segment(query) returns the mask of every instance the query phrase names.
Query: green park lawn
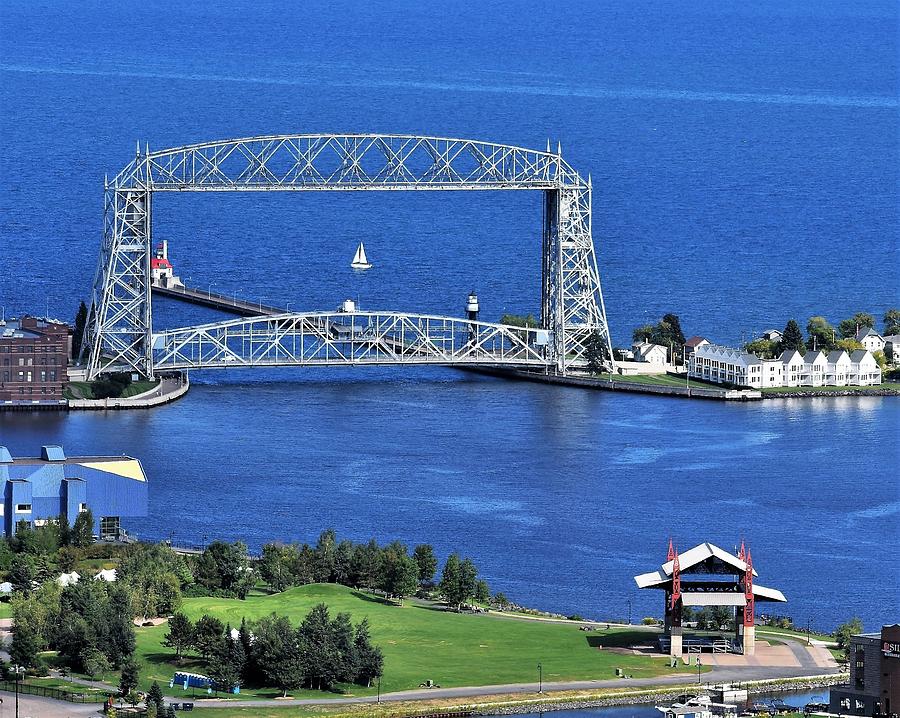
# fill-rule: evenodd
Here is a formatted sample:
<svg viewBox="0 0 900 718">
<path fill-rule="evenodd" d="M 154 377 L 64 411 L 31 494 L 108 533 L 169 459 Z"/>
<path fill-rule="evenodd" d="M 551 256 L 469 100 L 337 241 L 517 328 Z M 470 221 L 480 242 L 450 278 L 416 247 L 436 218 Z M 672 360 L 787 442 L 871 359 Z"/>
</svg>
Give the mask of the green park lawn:
<svg viewBox="0 0 900 718">
<path fill-rule="evenodd" d="M 690 379 L 689 385 L 684 377 L 679 377 L 667 374 L 651 374 L 625 375 L 604 373 L 596 375 L 597 378 L 622 383 L 630 383 L 645 384 L 659 386 L 672 386 L 682 388 L 688 387 L 724 389 L 721 385 L 714 384 L 700 380 L 694 379 Z"/>
<path fill-rule="evenodd" d="M 900 391 L 900 383 L 883 383 L 879 385 L 869 386 L 831 386 L 811 387 L 807 386 L 791 387 L 771 387 L 760 389 L 763 393 L 786 393 L 809 392 L 826 394 L 836 392 L 868 393 L 881 390 L 887 390 Z"/>
<path fill-rule="evenodd" d="M 189 598 L 184 601 L 183 612 L 195 621 L 206 612 L 237 628 L 244 616 L 250 621 L 274 612 L 289 617 L 296 626 L 316 603 L 326 602 L 332 614 L 349 611 L 355 624 L 365 617 L 369 619 L 372 639 L 384 651 L 385 665 L 380 691 L 385 692 L 413 689 L 430 679 L 443 687 L 487 685 L 538 681 L 537 663 L 543 666 L 543 680 L 548 682 L 573 679 L 614 678 L 617 666 L 633 677 L 651 677 L 695 669 L 684 667 L 669 669 L 665 658 L 652 658 L 600 649 L 600 644 L 620 645 L 648 640 L 648 632 L 623 630 L 580 632 L 578 623 L 568 624 L 500 618 L 482 614 L 457 614 L 438 607 L 408 601 L 402 606 L 385 603 L 382 599 L 334 584 L 312 584 L 267 596 L 251 595 L 245 601 L 217 598 Z M 173 651 L 161 645 L 168 626 L 138 628 L 136 657 L 141 667 L 141 689 L 148 689 L 153 680 L 158 681 L 165 692 L 178 698 L 188 694 L 176 688 L 167 688 L 176 669 L 202 673 L 207 667 L 200 657 L 189 655 L 177 666 Z M 244 687 L 242 697 L 277 697 L 277 690 Z M 376 689 L 347 685 L 346 691 L 355 695 L 373 695 Z M 295 691 L 294 697 L 327 697 L 335 695 L 312 691 Z"/>
</svg>

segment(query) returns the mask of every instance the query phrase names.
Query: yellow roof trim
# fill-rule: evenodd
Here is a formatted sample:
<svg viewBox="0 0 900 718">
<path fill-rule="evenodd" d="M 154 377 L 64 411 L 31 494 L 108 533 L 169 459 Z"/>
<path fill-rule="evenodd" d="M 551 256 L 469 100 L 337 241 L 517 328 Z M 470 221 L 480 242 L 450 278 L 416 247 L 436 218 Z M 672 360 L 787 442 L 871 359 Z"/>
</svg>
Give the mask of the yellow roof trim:
<svg viewBox="0 0 900 718">
<path fill-rule="evenodd" d="M 79 463 L 79 465 L 89 468 L 114 474 L 135 480 L 145 482 L 146 478 L 140 463 L 137 459 L 125 458 L 125 459 L 114 461 L 92 462 L 87 462 Z"/>
</svg>

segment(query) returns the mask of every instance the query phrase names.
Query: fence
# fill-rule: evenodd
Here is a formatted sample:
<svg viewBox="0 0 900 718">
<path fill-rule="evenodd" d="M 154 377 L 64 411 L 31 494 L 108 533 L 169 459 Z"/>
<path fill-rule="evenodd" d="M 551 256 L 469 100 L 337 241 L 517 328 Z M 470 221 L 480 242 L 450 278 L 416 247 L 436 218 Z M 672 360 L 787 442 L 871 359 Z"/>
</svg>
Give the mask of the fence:
<svg viewBox="0 0 900 718">
<path fill-rule="evenodd" d="M 69 691 L 56 688 L 41 686 L 20 682 L 18 686 L 18 693 L 50 698 L 74 703 L 91 704 L 100 704 L 104 702 L 105 698 L 104 694 Z M 15 682 L 3 681 L 0 684 L 0 691 L 16 692 Z"/>
</svg>

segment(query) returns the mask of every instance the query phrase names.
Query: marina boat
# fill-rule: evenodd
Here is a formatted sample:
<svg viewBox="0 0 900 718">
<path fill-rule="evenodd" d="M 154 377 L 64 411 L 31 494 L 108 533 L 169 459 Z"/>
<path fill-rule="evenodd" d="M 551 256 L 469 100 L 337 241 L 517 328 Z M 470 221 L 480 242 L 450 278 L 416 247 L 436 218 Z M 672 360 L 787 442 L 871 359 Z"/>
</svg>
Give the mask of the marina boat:
<svg viewBox="0 0 900 718">
<path fill-rule="evenodd" d="M 369 270 L 373 265 L 368 260 L 365 251 L 364 245 L 361 241 L 357 248 L 356 253 L 351 264 L 351 268 L 359 270 Z"/>
</svg>

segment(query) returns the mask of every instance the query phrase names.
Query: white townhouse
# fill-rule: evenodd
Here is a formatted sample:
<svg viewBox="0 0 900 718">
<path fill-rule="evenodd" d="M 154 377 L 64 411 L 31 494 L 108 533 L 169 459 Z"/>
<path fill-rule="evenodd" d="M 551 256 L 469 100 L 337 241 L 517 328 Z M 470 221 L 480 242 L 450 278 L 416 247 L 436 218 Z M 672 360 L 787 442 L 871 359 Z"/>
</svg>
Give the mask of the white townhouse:
<svg viewBox="0 0 900 718">
<path fill-rule="evenodd" d="M 688 368 L 689 376 L 715 383 L 727 383 L 754 388 L 761 388 L 763 384 L 763 362 L 756 356 L 738 349 L 710 344 L 706 344 L 697 347 L 691 355 Z"/>
<path fill-rule="evenodd" d="M 804 357 L 804 373 L 801 379 L 801 386 L 811 386 L 815 387 L 825 385 L 826 376 L 828 367 L 828 359 L 822 351 L 809 351 Z"/>
<path fill-rule="evenodd" d="M 866 350 L 856 350 L 850 356 L 850 363 L 849 384 L 859 386 L 868 386 L 881 384 L 881 370 L 877 362 L 871 352 Z"/>
<path fill-rule="evenodd" d="M 760 386 L 763 388 L 784 386 L 784 374 L 785 368 L 783 363 L 779 357 L 774 359 L 761 359 L 761 382 Z"/>
<path fill-rule="evenodd" d="M 783 382 L 782 386 L 787 386 L 792 387 L 801 386 L 805 372 L 805 364 L 804 357 L 799 351 L 793 350 L 786 350 L 781 355 L 780 360 L 783 366 L 783 370 L 782 374 Z"/>
<path fill-rule="evenodd" d="M 851 361 L 849 355 L 843 350 L 836 350 L 829 353 L 827 357 L 827 366 L 825 384 L 831 386 L 845 386 L 849 383 L 851 370 Z"/>
<path fill-rule="evenodd" d="M 869 327 L 860 327 L 855 336 L 856 340 L 860 342 L 866 350 L 873 353 L 884 349 L 885 345 L 885 339 L 873 329 Z"/>
<path fill-rule="evenodd" d="M 664 346 L 647 342 L 635 342 L 632 346 L 635 361 L 648 363 L 662 366 L 667 364 L 668 356 L 668 349 Z"/>
</svg>

